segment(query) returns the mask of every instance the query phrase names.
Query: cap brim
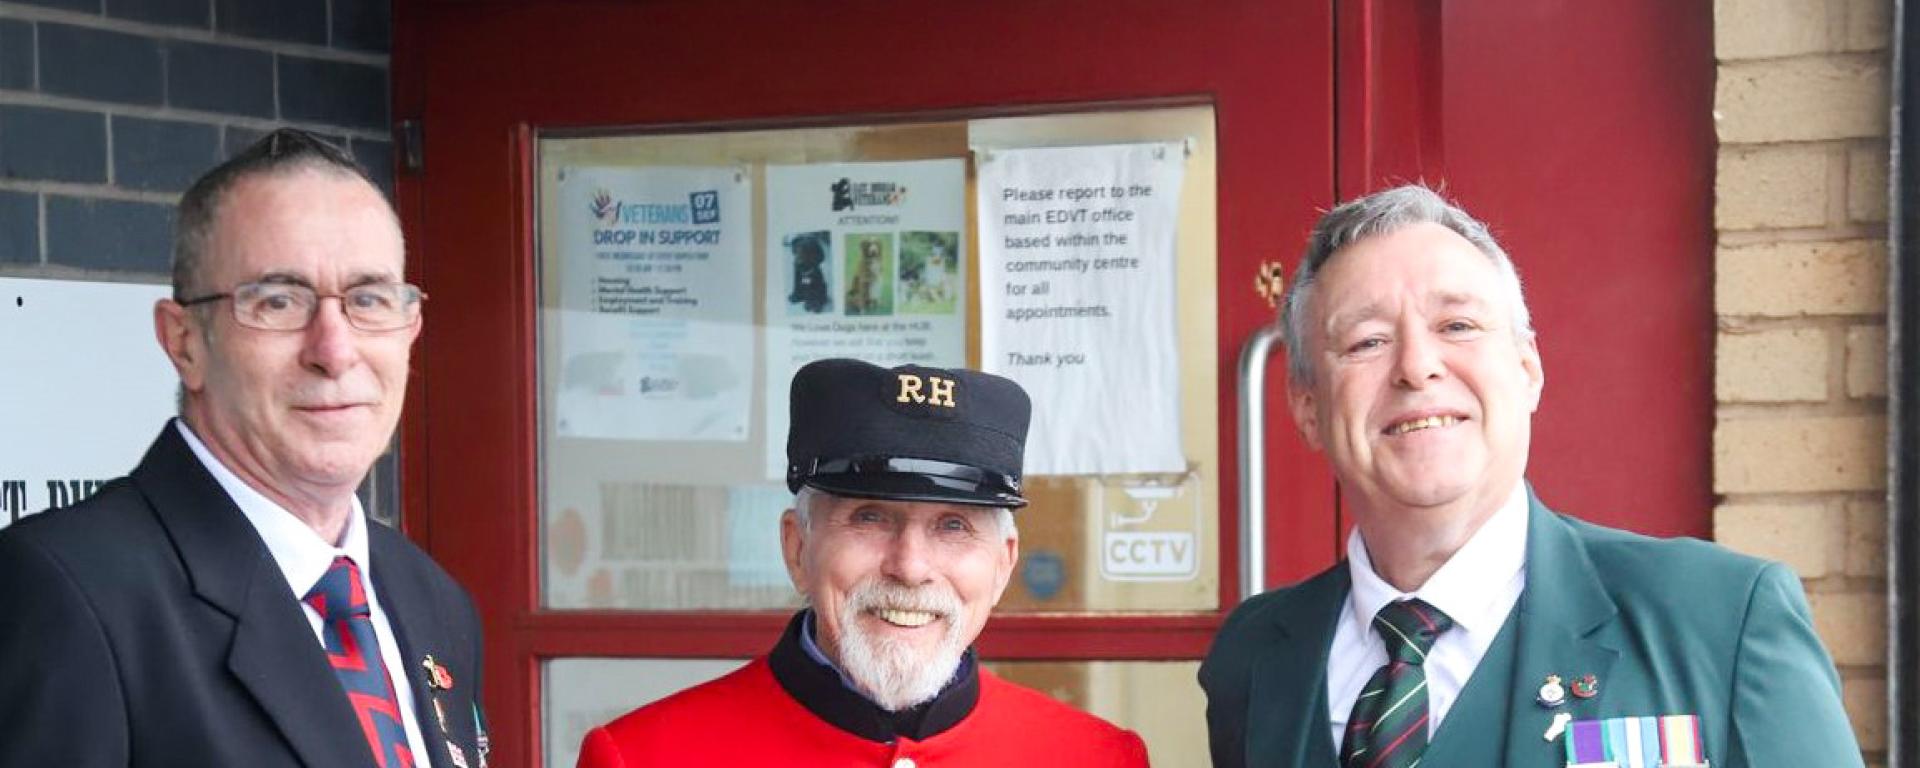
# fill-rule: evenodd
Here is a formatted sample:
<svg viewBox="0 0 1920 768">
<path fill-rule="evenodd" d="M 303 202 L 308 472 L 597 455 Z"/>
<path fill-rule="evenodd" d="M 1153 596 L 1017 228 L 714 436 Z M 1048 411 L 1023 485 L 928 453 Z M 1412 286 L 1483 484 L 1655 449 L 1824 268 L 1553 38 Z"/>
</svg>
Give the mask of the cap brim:
<svg viewBox="0 0 1920 768">
<path fill-rule="evenodd" d="M 1028 505 L 1026 498 L 997 486 L 969 482 L 952 478 L 914 473 L 863 473 L 815 474 L 804 479 L 803 484 L 839 496 L 883 500 L 949 503 L 979 506 L 1018 508 Z"/>
</svg>

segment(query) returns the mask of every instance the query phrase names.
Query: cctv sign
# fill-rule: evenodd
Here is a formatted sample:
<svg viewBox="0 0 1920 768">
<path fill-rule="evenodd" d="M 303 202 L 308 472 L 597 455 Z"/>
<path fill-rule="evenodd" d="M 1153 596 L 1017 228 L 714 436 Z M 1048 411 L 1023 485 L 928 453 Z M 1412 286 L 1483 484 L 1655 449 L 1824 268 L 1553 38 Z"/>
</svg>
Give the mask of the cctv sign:
<svg viewBox="0 0 1920 768">
<path fill-rule="evenodd" d="M 1202 511 L 1201 492 L 1197 474 L 1190 472 L 1182 475 L 1137 477 L 1109 485 L 1103 496 L 1102 533 L 1095 544 L 1100 550 L 1101 575 L 1105 580 L 1119 582 L 1168 581 L 1189 581 L 1199 574 Z"/>
<path fill-rule="evenodd" d="M 1102 544 L 1103 553 L 1102 572 L 1104 577 L 1113 580 L 1181 580 L 1193 578 L 1197 573 L 1197 539 L 1191 532 L 1108 532 Z"/>
</svg>

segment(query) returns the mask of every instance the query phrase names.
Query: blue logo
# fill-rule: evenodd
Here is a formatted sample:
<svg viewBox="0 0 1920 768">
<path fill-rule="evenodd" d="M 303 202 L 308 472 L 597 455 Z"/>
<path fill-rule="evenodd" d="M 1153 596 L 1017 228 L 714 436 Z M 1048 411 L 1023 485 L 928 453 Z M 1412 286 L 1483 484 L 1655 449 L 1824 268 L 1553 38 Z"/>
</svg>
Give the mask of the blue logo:
<svg viewBox="0 0 1920 768">
<path fill-rule="evenodd" d="M 692 215 L 692 223 L 696 225 L 715 224 L 720 223 L 720 207 L 717 191 L 710 190 L 691 193 L 689 198 Z"/>
<path fill-rule="evenodd" d="M 1048 550 L 1037 550 L 1030 553 L 1023 559 L 1022 572 L 1022 580 L 1031 594 L 1038 600 L 1049 600 L 1056 596 L 1066 584 L 1066 568 L 1064 560 L 1058 553 Z"/>
<path fill-rule="evenodd" d="M 611 225 L 618 223 L 618 214 L 619 204 L 614 201 L 610 193 L 605 188 L 597 189 L 595 196 L 588 207 L 594 218 L 604 224 Z"/>
</svg>

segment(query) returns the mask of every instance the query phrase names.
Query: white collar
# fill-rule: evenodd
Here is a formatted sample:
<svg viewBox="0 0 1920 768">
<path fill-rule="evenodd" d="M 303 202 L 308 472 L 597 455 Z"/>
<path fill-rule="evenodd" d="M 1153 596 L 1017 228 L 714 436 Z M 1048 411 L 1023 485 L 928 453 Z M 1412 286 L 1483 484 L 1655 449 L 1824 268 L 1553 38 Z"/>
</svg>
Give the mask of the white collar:
<svg viewBox="0 0 1920 768">
<path fill-rule="evenodd" d="M 1410 593 L 1401 592 L 1376 574 L 1358 528 L 1351 530 L 1347 543 L 1348 566 L 1352 584 L 1349 595 L 1355 627 L 1364 637 L 1370 635 L 1372 619 L 1387 603 L 1416 597 L 1445 613 L 1457 626 L 1471 633 L 1496 632 L 1511 607 L 1503 587 L 1523 578 L 1528 525 L 1528 497 L 1525 484 L 1520 482 L 1499 509 L 1421 587 Z"/>
<path fill-rule="evenodd" d="M 191 450 L 236 504 L 264 542 L 297 599 L 302 599 L 341 555 L 349 556 L 359 567 L 365 580 L 372 581 L 372 567 L 362 505 L 356 495 L 352 501 L 352 510 L 338 548 L 322 539 L 313 529 L 239 478 L 212 454 L 184 420 L 176 419 L 175 424 Z"/>
</svg>

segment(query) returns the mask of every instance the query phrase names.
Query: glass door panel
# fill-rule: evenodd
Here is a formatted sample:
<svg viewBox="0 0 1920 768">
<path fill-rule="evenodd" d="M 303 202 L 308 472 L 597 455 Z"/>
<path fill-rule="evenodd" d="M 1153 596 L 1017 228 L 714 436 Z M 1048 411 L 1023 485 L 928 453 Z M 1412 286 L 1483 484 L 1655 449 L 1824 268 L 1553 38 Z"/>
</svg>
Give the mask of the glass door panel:
<svg viewBox="0 0 1920 768">
<path fill-rule="evenodd" d="M 587 732 L 640 706 L 666 697 L 673 693 L 722 676 L 746 664 L 746 659 L 653 659 L 569 658 L 545 661 L 542 665 L 542 698 L 545 708 L 543 728 L 545 765 L 560 768 L 576 766 L 579 748 Z"/>
<path fill-rule="evenodd" d="M 540 134 L 537 138 L 541 543 L 540 602 L 548 610 L 692 611 L 789 610 L 798 605 L 779 554 L 777 518 L 791 499 L 782 481 L 786 391 L 793 369 L 813 358 L 853 355 L 879 364 L 982 367 L 981 225 L 975 197 L 982 162 L 1013 149 L 1171 142 L 1184 165 L 1173 222 L 1174 357 L 1156 362 L 1174 369 L 1183 472 L 1028 475 L 1031 506 L 1019 513 L 1023 557 L 1002 613 L 1203 612 L 1219 607 L 1219 482 L 1216 176 L 1213 107 L 1195 105 L 813 127 Z M 791 213 L 830 202 L 835 211 L 808 219 Z M 1067 404 L 1039 400 L 1036 414 Z"/>
<path fill-rule="evenodd" d="M 1205 764 L 1208 747 L 1205 720 L 1206 701 L 1196 682 L 1199 661 L 1021 661 L 1017 662 L 989 662 L 985 665 L 1006 680 L 1042 691 L 1063 702 L 1139 734 L 1148 746 L 1150 764 L 1158 766 L 1181 766 Z"/>
</svg>

